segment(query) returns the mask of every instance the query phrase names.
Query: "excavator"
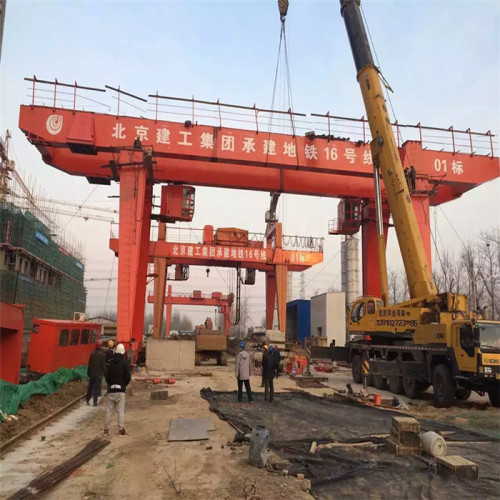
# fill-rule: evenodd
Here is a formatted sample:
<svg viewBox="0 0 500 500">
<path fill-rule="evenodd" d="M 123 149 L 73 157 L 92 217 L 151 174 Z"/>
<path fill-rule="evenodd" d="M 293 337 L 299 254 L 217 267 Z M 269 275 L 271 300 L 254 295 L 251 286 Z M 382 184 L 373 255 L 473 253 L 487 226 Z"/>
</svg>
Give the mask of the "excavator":
<svg viewBox="0 0 500 500">
<path fill-rule="evenodd" d="M 352 338 L 338 358 L 350 361 L 354 382 L 361 383 L 363 379 L 363 365 L 368 366 L 367 384 L 383 390 L 388 385 L 391 392 L 414 398 L 432 385 L 435 407 L 451 407 L 455 398 L 466 400 L 473 390 L 482 395 L 487 393 L 493 406 L 500 407 L 500 322 L 483 320 L 480 312 L 469 310 L 467 296 L 448 292 L 438 293 L 425 252 L 383 93 L 381 75 L 374 62 L 362 16 L 359 0 L 340 0 L 342 16 L 344 20 L 351 48 L 372 137 L 370 145 L 374 169 L 375 201 L 377 221 L 377 245 L 379 266 L 381 297 L 360 297 L 353 302 L 348 313 L 348 332 Z M 382 178 L 406 273 L 411 299 L 398 304 L 389 305 L 381 197 L 380 175 Z"/>
</svg>

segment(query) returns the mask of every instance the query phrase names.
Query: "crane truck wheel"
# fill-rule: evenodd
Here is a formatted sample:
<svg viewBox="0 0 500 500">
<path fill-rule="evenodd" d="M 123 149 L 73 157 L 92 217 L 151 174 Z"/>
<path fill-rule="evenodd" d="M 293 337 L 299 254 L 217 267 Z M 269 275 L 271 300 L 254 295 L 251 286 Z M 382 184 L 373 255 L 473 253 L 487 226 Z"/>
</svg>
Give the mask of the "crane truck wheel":
<svg viewBox="0 0 500 500">
<path fill-rule="evenodd" d="M 412 399 L 416 398 L 422 391 L 423 386 L 421 382 L 416 380 L 415 378 L 410 378 L 404 377 L 402 381 L 405 395 Z"/>
<path fill-rule="evenodd" d="M 491 386 L 488 390 L 488 395 L 491 403 L 493 407 L 499 408 L 500 406 L 500 385 L 496 384 L 498 385 Z"/>
<path fill-rule="evenodd" d="M 433 382 L 434 406 L 438 408 L 448 408 L 452 406 L 455 395 L 455 385 L 452 379 L 450 370 L 447 365 L 441 364 L 436 367 L 433 374 Z"/>
<path fill-rule="evenodd" d="M 463 388 L 458 388 L 457 390 L 456 388 L 455 395 L 456 399 L 461 401 L 465 401 L 470 397 L 471 393 L 471 389 Z"/>
<path fill-rule="evenodd" d="M 201 353 L 196 353 L 195 356 L 195 366 L 199 366 L 201 365 L 202 357 Z"/>
<path fill-rule="evenodd" d="M 362 374 L 362 366 L 361 359 L 360 355 L 354 355 L 351 362 L 352 374 L 353 381 L 356 383 L 362 383 L 363 379 Z"/>
<path fill-rule="evenodd" d="M 404 388 L 403 384 L 402 377 L 395 375 L 393 376 L 389 376 L 388 379 L 389 388 L 392 393 L 397 394 L 403 394 L 404 392 Z"/>
<path fill-rule="evenodd" d="M 223 352 L 223 353 L 220 354 L 219 359 L 219 365 L 223 366 L 227 366 L 227 354 Z"/>
<path fill-rule="evenodd" d="M 387 387 L 387 379 L 385 378 L 381 375 L 373 375 L 374 387 L 379 390 L 385 390 Z"/>
</svg>

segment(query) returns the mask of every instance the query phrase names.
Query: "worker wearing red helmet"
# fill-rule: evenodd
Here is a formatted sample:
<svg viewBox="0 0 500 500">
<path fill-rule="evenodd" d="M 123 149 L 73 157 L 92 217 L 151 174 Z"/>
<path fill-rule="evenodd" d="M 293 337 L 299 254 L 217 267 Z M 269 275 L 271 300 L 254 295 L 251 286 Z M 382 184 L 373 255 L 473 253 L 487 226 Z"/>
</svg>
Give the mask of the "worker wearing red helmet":
<svg viewBox="0 0 500 500">
<path fill-rule="evenodd" d="M 93 399 L 93 406 L 97 406 L 99 396 L 101 396 L 101 389 L 102 379 L 106 372 L 106 366 L 105 355 L 101 348 L 101 341 L 97 340 L 95 349 L 91 354 L 89 358 L 87 373 L 89 379 L 86 400 L 88 406 L 92 397 Z"/>
</svg>

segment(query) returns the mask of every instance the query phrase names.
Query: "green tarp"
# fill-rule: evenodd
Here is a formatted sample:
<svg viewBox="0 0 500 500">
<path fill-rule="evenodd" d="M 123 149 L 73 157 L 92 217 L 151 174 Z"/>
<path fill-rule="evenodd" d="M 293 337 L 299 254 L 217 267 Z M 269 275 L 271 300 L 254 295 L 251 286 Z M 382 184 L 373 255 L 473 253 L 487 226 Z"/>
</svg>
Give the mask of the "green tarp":
<svg viewBox="0 0 500 500">
<path fill-rule="evenodd" d="M 27 402 L 32 395 L 39 394 L 48 395 L 54 393 L 62 385 L 73 380 L 78 380 L 87 378 L 87 366 L 79 366 L 72 369 L 62 368 L 55 372 L 44 375 L 40 379 L 20 385 L 13 384 L 0 380 L 0 408 L 4 413 L 12 415 L 16 414 L 20 405 Z M 2 420 L 0 415 L 0 421 Z"/>
</svg>

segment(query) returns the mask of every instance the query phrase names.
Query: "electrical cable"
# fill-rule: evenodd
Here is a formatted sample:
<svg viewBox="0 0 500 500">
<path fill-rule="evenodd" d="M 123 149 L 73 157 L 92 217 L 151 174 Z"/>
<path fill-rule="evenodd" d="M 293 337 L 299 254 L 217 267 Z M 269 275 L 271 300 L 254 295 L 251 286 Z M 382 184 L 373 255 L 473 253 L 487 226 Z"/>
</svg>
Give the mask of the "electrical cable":
<svg viewBox="0 0 500 500">
<path fill-rule="evenodd" d="M 90 193 L 81 205 L 81 206 L 78 207 L 74 214 L 70 217 L 66 223 L 61 229 L 60 231 L 63 232 L 64 230 L 71 221 L 78 213 L 83 207 L 84 205 L 92 195 L 95 191 L 97 189 L 98 185 L 95 185 L 91 192 Z"/>
<path fill-rule="evenodd" d="M 111 268 L 109 281 L 108 284 L 104 306 L 104 311 L 106 311 L 107 304 L 109 293 L 112 277 L 114 265 L 116 259 L 116 255 L 114 255 Z"/>
</svg>

